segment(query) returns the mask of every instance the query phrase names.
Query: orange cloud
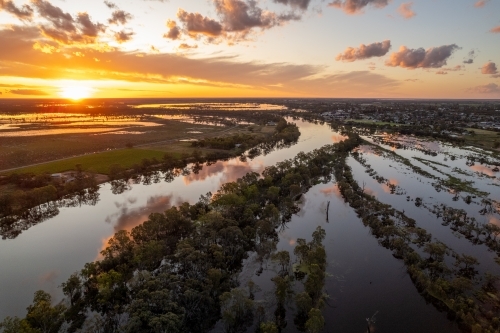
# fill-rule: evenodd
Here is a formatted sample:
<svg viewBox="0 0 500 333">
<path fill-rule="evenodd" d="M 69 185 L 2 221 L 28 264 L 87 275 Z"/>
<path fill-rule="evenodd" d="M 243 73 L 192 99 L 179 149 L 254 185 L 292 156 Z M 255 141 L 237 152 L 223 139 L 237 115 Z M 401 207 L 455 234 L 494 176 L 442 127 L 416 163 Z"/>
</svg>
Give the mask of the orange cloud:
<svg viewBox="0 0 500 333">
<path fill-rule="evenodd" d="M 481 69 L 481 73 L 484 74 L 498 74 L 498 71 L 495 63 L 491 62 L 487 62 L 489 63 L 484 64 Z"/>
<path fill-rule="evenodd" d="M 170 39 L 175 40 L 179 38 L 181 34 L 179 27 L 178 27 L 176 22 L 172 20 L 168 20 L 167 22 L 167 26 L 169 29 L 169 31 L 162 37 Z"/>
<path fill-rule="evenodd" d="M 414 2 L 410 2 L 406 3 L 402 3 L 398 8 L 398 13 L 403 17 L 406 19 L 410 19 L 417 15 L 416 14 L 412 9 L 413 3 Z"/>
<path fill-rule="evenodd" d="M 490 1 L 491 0 L 477 0 L 475 4 L 473 5 L 477 8 L 481 8 L 484 7 L 486 3 Z"/>
</svg>

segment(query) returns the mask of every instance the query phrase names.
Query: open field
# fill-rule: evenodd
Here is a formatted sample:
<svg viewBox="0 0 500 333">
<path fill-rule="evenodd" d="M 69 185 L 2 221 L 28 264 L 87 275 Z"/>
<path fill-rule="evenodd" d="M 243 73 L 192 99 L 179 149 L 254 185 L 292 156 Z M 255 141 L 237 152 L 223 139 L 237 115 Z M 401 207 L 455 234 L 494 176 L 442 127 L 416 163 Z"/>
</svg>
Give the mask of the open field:
<svg viewBox="0 0 500 333">
<path fill-rule="evenodd" d="M 468 131 L 474 131 L 475 135 L 469 135 L 463 136 L 467 144 L 484 148 L 495 148 L 495 143 L 500 143 L 500 132 L 497 132 L 479 129 L 471 128 L 467 128 Z M 497 149 L 500 147 L 496 147 Z"/>
<path fill-rule="evenodd" d="M 363 124 L 383 125 L 398 126 L 403 126 L 400 124 L 392 123 L 388 122 L 384 122 L 372 120 L 362 119 L 347 119 L 344 121 L 349 122 L 349 121 L 352 122 Z"/>
<path fill-rule="evenodd" d="M 18 173 L 32 173 L 36 174 L 45 173 L 55 173 L 73 170 L 77 164 L 81 164 L 83 170 L 103 174 L 108 174 L 110 166 L 114 164 L 118 164 L 125 168 L 131 168 L 134 164 L 138 164 L 145 158 L 150 159 L 154 158 L 161 159 L 165 153 L 157 150 L 139 149 L 124 149 L 88 155 L 57 161 L 47 163 L 15 170 Z"/>
<path fill-rule="evenodd" d="M 225 130 L 224 128 L 202 124 L 192 124 L 175 121 L 165 121 L 162 126 L 134 128 L 132 133 L 128 127 L 122 134 L 114 134 L 110 132 L 103 134 L 88 133 L 84 134 L 69 134 L 21 137 L 0 137 L 0 170 L 3 170 L 76 156 L 110 150 L 125 148 L 129 143 L 135 146 L 158 142 L 194 137 L 200 137 Z M 191 134 L 189 132 L 202 132 Z"/>
<path fill-rule="evenodd" d="M 54 161 L 9 171 L 6 173 L 32 173 L 36 174 L 45 173 L 55 173 L 74 170 L 76 165 L 80 164 L 85 171 L 89 171 L 101 174 L 108 174 L 111 165 L 116 164 L 120 165 L 125 168 L 130 168 L 135 164 L 139 164 L 144 159 L 161 159 L 166 153 L 170 153 L 179 158 L 183 154 L 192 154 L 196 149 L 203 154 L 218 151 L 213 149 L 199 148 L 195 148 L 191 146 L 191 142 L 171 138 L 166 140 L 149 144 L 147 143 L 132 149 L 121 149 L 108 151 Z M 186 134 L 186 129 L 183 128 L 184 132 L 178 130 L 169 134 L 172 136 L 175 133 L 185 139 L 195 138 L 220 137 L 232 136 L 232 135 L 253 133 L 254 135 L 265 136 L 270 135 L 275 132 L 275 127 L 256 126 L 252 126 L 252 133 L 247 126 L 242 126 L 215 131 L 213 128 L 204 126 L 198 128 L 205 131 L 205 133 Z M 54 148 L 56 150 L 60 148 L 59 141 L 43 141 L 39 143 L 46 149 Z M 36 142 L 32 143 L 36 146 Z"/>
</svg>

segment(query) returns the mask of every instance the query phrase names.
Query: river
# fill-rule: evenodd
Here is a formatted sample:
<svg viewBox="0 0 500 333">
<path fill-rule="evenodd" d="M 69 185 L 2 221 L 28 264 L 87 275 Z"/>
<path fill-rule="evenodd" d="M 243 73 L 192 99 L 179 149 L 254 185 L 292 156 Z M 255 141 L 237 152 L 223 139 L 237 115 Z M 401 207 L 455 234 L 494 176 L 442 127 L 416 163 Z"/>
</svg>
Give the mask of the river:
<svg viewBox="0 0 500 333">
<path fill-rule="evenodd" d="M 130 189 L 120 194 L 113 194 L 110 183 L 101 184 L 99 202 L 93 206 L 61 208 L 58 215 L 23 232 L 17 238 L 0 241 L 0 318 L 7 316 L 24 316 L 36 290 L 42 289 L 49 292 L 57 302 L 63 298 L 59 285 L 88 262 L 99 259 L 99 253 L 106 245 L 108 239 L 119 230 L 129 230 L 146 220 L 150 213 L 159 212 L 183 202 L 193 203 L 208 192 L 216 192 L 221 184 L 233 181 L 252 171 L 260 173 L 266 167 L 294 156 L 301 151 L 308 152 L 327 144 L 339 142 L 343 137 L 324 124 L 315 124 L 297 120 L 301 135 L 298 144 L 243 162 L 237 158 L 219 162 L 204 167 L 199 173 L 176 177 L 171 183 L 161 182 L 148 185 L 130 184 Z M 324 311 L 327 332 L 366 333 L 367 318 L 373 317 L 372 331 L 395 333 L 402 332 L 458 332 L 458 328 L 420 295 L 406 272 L 404 264 L 379 244 L 340 195 L 335 183 L 315 185 L 302 197 L 301 209 L 280 233 L 279 249 L 292 252 L 297 238 L 310 239 L 312 233 L 319 224 L 326 230 L 325 244 L 328 262 L 326 288 L 329 298 Z M 402 186 L 403 195 L 390 194 L 385 186 L 373 181 L 358 162 L 349 158 L 356 180 L 364 184 L 383 202 L 392 204 L 399 209 L 405 208 L 408 214 L 454 247 L 464 247 L 488 262 L 484 264 L 490 270 L 499 271 L 483 247 L 470 245 L 465 239 L 454 235 L 423 207 L 416 209 L 413 200 L 406 201 L 407 192 L 414 199 L 418 194 L 428 201 L 439 200 L 453 206 L 450 192 L 429 193 L 430 185 L 423 185 L 419 177 L 405 171 L 404 166 L 373 154 L 363 154 L 376 169 Z M 259 276 L 254 273 L 259 267 L 252 255 L 245 261 L 245 267 L 240 276 L 242 282 L 251 279 L 263 288 L 257 298 L 265 298 L 271 287 L 272 267 Z M 293 317 L 289 314 L 287 332 L 295 332 Z M 486 216 L 474 214 L 478 218 L 495 218 L 495 214 Z M 328 222 L 326 218 L 328 201 L 330 202 Z M 493 181 L 489 178 L 484 182 L 488 184 Z"/>
</svg>

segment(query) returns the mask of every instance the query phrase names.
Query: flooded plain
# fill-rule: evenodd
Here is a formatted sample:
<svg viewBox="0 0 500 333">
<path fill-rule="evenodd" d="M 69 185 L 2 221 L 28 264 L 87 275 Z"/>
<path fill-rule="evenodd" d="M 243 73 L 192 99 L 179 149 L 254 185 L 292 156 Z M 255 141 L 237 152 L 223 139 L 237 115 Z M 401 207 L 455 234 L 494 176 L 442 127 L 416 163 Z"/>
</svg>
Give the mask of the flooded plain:
<svg viewBox="0 0 500 333">
<path fill-rule="evenodd" d="M 327 125 L 296 121 L 302 134 L 296 145 L 243 161 L 237 158 L 205 166 L 198 172 L 178 176 L 171 182 L 153 182 L 149 185 L 129 183 L 126 191 L 115 195 L 110 183 L 102 185 L 99 191 L 99 201 L 94 205 L 60 208 L 58 215 L 24 231 L 17 238 L 0 241 L 0 300 L 0 318 L 15 315 L 23 316 L 36 290 L 43 289 L 49 292 L 59 301 L 63 294 L 58 286 L 87 262 L 99 259 L 99 253 L 106 245 L 108 239 L 118 230 L 130 230 L 147 219 L 148 215 L 185 202 L 193 203 L 208 192 L 216 192 L 222 184 L 233 181 L 252 171 L 260 173 L 268 166 L 295 156 L 301 151 L 308 152 L 325 145 L 340 142 L 345 138 Z M 325 290 L 329 297 L 323 312 L 326 322 L 325 331 L 361 333 L 367 331 L 367 318 L 373 318 L 370 332 L 459 332 L 458 325 L 421 296 L 407 273 L 405 265 L 375 239 L 351 207 L 343 200 L 336 182 L 314 185 L 300 200 L 300 210 L 284 228 L 280 229 L 277 250 L 288 250 L 292 255 L 298 237 L 308 239 L 317 226 L 322 226 L 326 231 L 325 245 L 328 263 Z M 391 205 L 417 221 L 417 225 L 432 234 L 433 239 L 440 241 L 458 253 L 464 253 L 477 257 L 479 276 L 489 273 L 500 276 L 500 267 L 496 253 L 473 237 L 443 221 L 444 211 L 463 210 L 477 225 L 500 224 L 500 184 L 497 166 L 500 162 L 496 156 L 471 147 L 458 148 L 436 141 L 423 141 L 410 137 L 364 136 L 366 143 L 347 159 L 355 179 L 365 192 L 375 196 L 380 202 Z M 251 253 L 239 278 L 242 284 L 251 279 L 261 287 L 262 291 L 256 294 L 256 299 L 266 303 L 272 288 L 270 278 L 276 274 L 272 262 L 267 262 L 261 275 L 257 273 L 261 265 Z M 284 332 L 297 332 L 293 322 L 293 310 L 287 312 L 288 324 Z"/>
</svg>

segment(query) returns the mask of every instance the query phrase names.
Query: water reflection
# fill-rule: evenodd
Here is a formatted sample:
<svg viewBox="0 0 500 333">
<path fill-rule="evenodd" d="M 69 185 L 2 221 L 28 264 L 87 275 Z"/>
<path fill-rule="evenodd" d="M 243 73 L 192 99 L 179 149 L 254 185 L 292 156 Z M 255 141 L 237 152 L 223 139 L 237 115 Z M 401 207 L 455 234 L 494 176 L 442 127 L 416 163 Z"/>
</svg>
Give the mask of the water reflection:
<svg viewBox="0 0 500 333">
<path fill-rule="evenodd" d="M 150 213 L 163 211 L 169 207 L 184 202 L 194 203 L 203 195 L 209 192 L 215 193 L 222 183 L 235 180 L 250 171 L 261 172 L 265 167 L 295 156 L 301 151 L 309 152 L 331 142 L 333 133 L 330 126 L 295 120 L 302 134 L 295 146 L 278 148 L 264 147 L 262 154 L 244 162 L 237 158 L 215 163 L 209 166 L 204 166 L 197 173 L 178 170 L 167 173 L 154 172 L 129 182 L 117 181 L 103 184 L 89 205 L 81 198 L 66 201 L 64 205 L 58 206 L 59 214 L 37 223 L 36 227 L 30 228 L 31 224 L 20 228 L 23 234 L 12 235 L 12 239 L 0 242 L 0 264 L 3 269 L 0 272 L 0 318 L 16 315 L 24 315 L 26 306 L 31 303 L 35 291 L 41 289 L 52 290 L 52 282 L 42 282 L 39 277 L 51 271 L 59 272 L 53 279 L 55 286 L 60 285 L 74 272 L 81 269 L 85 263 L 95 260 L 107 240 L 119 229 L 131 230 L 135 226 L 144 221 Z M 54 299 L 59 300 L 62 296 L 61 289 L 54 288 Z"/>
<path fill-rule="evenodd" d="M 229 182 L 232 182 L 242 177 L 250 172 L 255 172 L 260 173 L 264 170 L 265 166 L 263 162 L 258 160 L 254 163 L 244 162 L 238 159 L 233 159 L 229 161 L 219 161 L 207 166 L 203 166 L 203 168 L 196 173 L 191 173 L 188 175 L 183 177 L 184 184 L 188 185 L 196 181 L 204 181 L 209 178 L 222 174 L 219 180 L 219 185 Z"/>
<path fill-rule="evenodd" d="M 346 139 L 347 139 L 347 137 L 340 134 L 340 133 L 336 133 L 332 135 L 332 142 L 334 143 L 338 143 Z"/>
<path fill-rule="evenodd" d="M 162 212 L 173 206 L 181 204 L 184 200 L 179 197 L 175 198 L 173 194 L 169 195 L 163 196 L 153 196 L 148 198 L 145 206 L 131 208 L 129 207 L 137 202 L 129 199 L 122 203 L 115 202 L 115 205 L 119 210 L 109 215 L 105 219 L 106 222 L 111 224 L 116 232 L 122 230 L 130 231 L 135 227 L 145 221 L 151 213 L 158 212 Z"/>
<path fill-rule="evenodd" d="M 332 194 L 336 197 L 340 199 L 342 199 L 342 196 L 339 189 L 337 184 L 333 184 L 332 186 L 321 189 L 320 192 L 327 196 L 327 197 L 332 195 Z"/>
<path fill-rule="evenodd" d="M 500 227 L 500 219 L 494 216 L 490 216 L 489 221 L 489 223 L 497 226 Z"/>
<path fill-rule="evenodd" d="M 493 171 L 493 170 L 486 166 L 484 165 L 476 164 L 468 167 L 473 171 L 488 175 L 489 176 L 496 176 L 497 173 Z"/>
</svg>

